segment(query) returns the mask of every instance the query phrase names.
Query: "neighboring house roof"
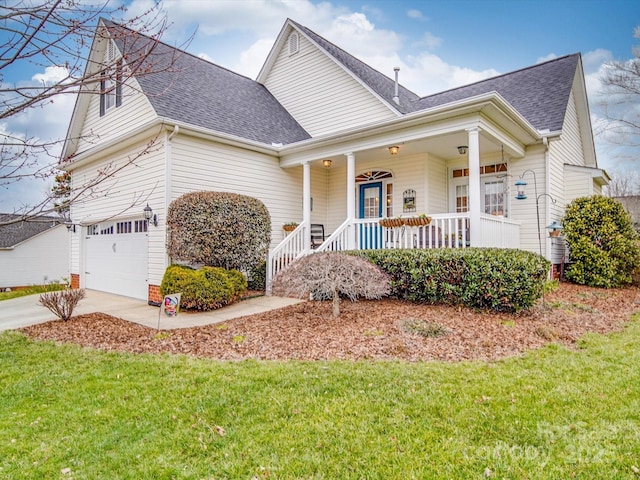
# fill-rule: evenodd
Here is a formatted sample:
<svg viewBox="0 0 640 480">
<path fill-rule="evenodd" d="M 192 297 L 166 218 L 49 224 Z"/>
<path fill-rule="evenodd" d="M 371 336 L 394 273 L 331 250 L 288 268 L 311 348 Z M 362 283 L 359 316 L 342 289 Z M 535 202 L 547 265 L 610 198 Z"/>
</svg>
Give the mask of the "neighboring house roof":
<svg viewBox="0 0 640 480">
<path fill-rule="evenodd" d="M 124 57 L 144 51 L 143 45 L 153 43 L 153 53 L 144 59 L 140 71 L 146 73 L 135 77 L 158 116 L 215 131 L 267 144 L 288 144 L 307 139 L 311 137 L 265 87 L 255 81 L 185 52 L 103 19 L 104 24 L 113 32 L 113 39 Z"/>
<path fill-rule="evenodd" d="M 427 109 L 493 91 L 497 92 L 517 110 L 538 130 L 558 131 L 562 129 L 571 90 L 580 58 L 580 54 L 573 54 L 543 63 L 461 87 L 425 97 L 417 101 L 414 106 L 415 110 Z"/>
<path fill-rule="evenodd" d="M 26 222 L 24 221 L 0 226 L 0 249 L 8 249 L 14 247 L 19 244 L 60 224 L 60 217 L 40 217 L 36 220 Z M 20 215 L 4 214 L 0 214 L 0 221 L 9 221 L 21 217 Z"/>
<path fill-rule="evenodd" d="M 415 109 L 413 103 L 421 97 L 399 84 L 398 89 L 399 105 L 392 101 L 395 91 L 395 80 L 390 78 L 343 50 L 306 27 L 301 25 L 294 21 L 289 19 L 288 21 L 311 39 L 317 45 L 346 68 L 372 90 L 382 98 L 388 100 L 392 106 L 402 113 L 409 113 Z"/>
</svg>

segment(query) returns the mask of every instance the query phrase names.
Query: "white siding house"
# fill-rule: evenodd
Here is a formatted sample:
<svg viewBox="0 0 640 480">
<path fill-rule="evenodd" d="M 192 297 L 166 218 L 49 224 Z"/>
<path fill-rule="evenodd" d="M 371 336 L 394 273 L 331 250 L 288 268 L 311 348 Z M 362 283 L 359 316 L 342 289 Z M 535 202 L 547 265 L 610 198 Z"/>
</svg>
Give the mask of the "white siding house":
<svg viewBox="0 0 640 480">
<path fill-rule="evenodd" d="M 69 280 L 69 233 L 66 227 L 56 219 L 44 217 L 37 222 L 21 222 L 5 225 L 0 228 L 0 284 L 0 289 L 23 287 L 35 285 L 44 285 L 52 283 L 61 283 Z"/>
<path fill-rule="evenodd" d="M 158 286 L 171 259 L 166 254 L 166 218 L 170 203 L 187 192 L 206 190 L 239 193 L 259 198 L 271 213 L 272 241 L 267 274 L 271 275 L 291 257 L 311 253 L 310 224 L 322 224 L 327 238 L 315 251 L 355 248 L 443 248 L 498 247 L 521 248 L 541 253 L 555 262 L 562 261 L 558 248 L 547 236 L 546 225 L 561 220 L 566 203 L 575 197 L 599 192 L 608 177 L 597 167 L 580 54 L 575 54 L 423 98 L 400 85 L 401 72 L 380 73 L 301 24 L 287 20 L 255 81 L 104 20 L 99 27 L 106 38 L 93 43 L 91 68 L 104 68 L 106 72 L 133 71 L 132 77 L 106 76 L 99 89 L 80 91 L 71 124 L 61 166 L 71 172 L 74 187 L 102 178 L 83 200 L 72 206 L 71 273 L 73 284 L 158 301 Z M 381 218 L 414 217 L 422 214 L 431 217 L 431 224 L 397 229 L 380 225 Z M 516 199 L 515 181 L 527 181 L 527 199 Z M 295 220 L 300 226 L 286 237 L 281 225 Z M 145 223 L 142 210 L 149 204 L 156 221 Z M 134 53 L 141 51 L 153 58 L 136 59 Z"/>
</svg>

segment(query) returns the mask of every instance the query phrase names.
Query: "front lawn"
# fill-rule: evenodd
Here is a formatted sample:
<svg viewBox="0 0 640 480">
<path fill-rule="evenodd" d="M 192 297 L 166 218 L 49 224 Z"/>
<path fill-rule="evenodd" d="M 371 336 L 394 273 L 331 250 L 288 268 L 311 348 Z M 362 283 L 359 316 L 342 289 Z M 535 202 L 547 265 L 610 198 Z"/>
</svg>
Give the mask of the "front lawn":
<svg viewBox="0 0 640 480">
<path fill-rule="evenodd" d="M 554 344 L 517 358 L 494 362 L 310 362 L 216 361 L 179 356 L 112 353 L 32 341 L 13 331 L 0 334 L 0 478 L 147 479 L 173 478 L 218 479 L 319 479 L 530 478 L 640 478 L 640 314 L 622 332 L 606 336 L 588 335 L 574 351 Z"/>
</svg>

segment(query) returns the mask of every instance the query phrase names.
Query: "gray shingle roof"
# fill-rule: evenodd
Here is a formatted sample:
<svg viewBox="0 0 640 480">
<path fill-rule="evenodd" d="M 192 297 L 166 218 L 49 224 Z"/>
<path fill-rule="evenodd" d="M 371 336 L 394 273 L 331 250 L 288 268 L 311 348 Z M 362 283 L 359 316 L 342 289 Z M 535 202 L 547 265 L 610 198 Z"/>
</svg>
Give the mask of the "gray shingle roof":
<svg viewBox="0 0 640 480">
<path fill-rule="evenodd" d="M 426 109 L 493 91 L 497 92 L 517 110 L 538 130 L 558 131 L 562 128 L 571 89 L 581 54 L 573 54 L 516 71 L 458 88 L 439 93 L 419 99 L 414 105 L 415 111 Z"/>
<path fill-rule="evenodd" d="M 399 86 L 400 106 L 391 101 L 394 94 L 394 81 L 300 24 L 290 20 L 299 29 L 379 95 L 388 101 L 402 113 L 412 113 L 490 92 L 496 91 L 517 110 L 537 129 L 554 131 L 561 130 L 580 54 L 573 54 L 465 86 L 421 98 L 406 88 Z"/>
<path fill-rule="evenodd" d="M 159 116 L 216 131 L 267 144 L 278 143 L 287 144 L 311 138 L 310 136 L 264 86 L 253 80 L 160 42 L 156 43 L 151 38 L 124 28 L 107 20 L 103 20 L 113 33 L 114 41 L 123 54 L 128 55 L 127 62 L 135 62 L 134 56 L 144 52 L 146 45 L 153 45 L 152 53 L 145 58 L 139 69 L 141 74 L 136 77 L 143 91 Z"/>
<path fill-rule="evenodd" d="M 395 108 L 402 113 L 408 113 L 414 110 L 413 103 L 420 97 L 401 85 L 399 85 L 399 105 L 392 101 L 395 90 L 395 80 L 388 77 L 361 61 L 351 55 L 306 27 L 303 26 L 292 20 L 288 20 L 294 25 L 307 35 L 318 45 L 355 75 L 365 84 L 380 96 L 385 99 Z"/>
<path fill-rule="evenodd" d="M 266 144 L 289 144 L 311 138 L 303 128 L 262 84 L 158 41 L 151 55 L 144 59 L 138 81 L 159 116 Z M 394 80 L 374 69 L 307 28 L 291 20 L 292 24 L 396 109 L 404 115 L 491 92 L 497 92 L 518 111 L 537 129 L 555 131 L 561 131 L 580 54 L 574 54 L 454 89 L 421 98 L 400 84 L 399 89 L 400 106 L 392 101 L 395 85 Z M 109 21 L 102 20 L 115 33 L 114 39 L 120 50 L 126 53 L 138 54 L 155 41 L 146 36 L 126 29 Z M 155 73 L 144 74 L 147 68 Z M 130 55 L 128 62 L 135 61 Z"/>
<path fill-rule="evenodd" d="M 10 248 L 32 237 L 60 224 L 60 218 L 56 217 L 40 217 L 35 220 L 27 222 L 19 222 L 7 225 L 0 226 L 0 248 Z M 0 221 L 9 221 L 20 217 L 19 215 L 5 214 L 0 214 Z"/>
</svg>

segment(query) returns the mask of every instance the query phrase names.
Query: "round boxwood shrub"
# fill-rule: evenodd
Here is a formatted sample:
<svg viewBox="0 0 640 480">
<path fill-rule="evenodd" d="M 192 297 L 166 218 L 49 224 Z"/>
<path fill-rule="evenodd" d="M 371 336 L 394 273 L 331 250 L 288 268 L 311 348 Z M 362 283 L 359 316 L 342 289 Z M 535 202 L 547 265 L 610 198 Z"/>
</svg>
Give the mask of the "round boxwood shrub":
<svg viewBox="0 0 640 480">
<path fill-rule="evenodd" d="M 181 293 L 181 308 L 187 310 L 208 311 L 223 307 L 234 301 L 247 288 L 247 280 L 241 272 L 234 270 L 228 270 L 218 267 L 204 267 L 197 269 L 182 265 L 171 265 L 166 270 L 160 286 L 161 295 Z"/>
<path fill-rule="evenodd" d="M 631 283 L 634 270 L 640 267 L 640 238 L 633 228 L 631 218 L 621 203 L 614 199 L 598 195 L 594 196 L 577 198 L 567 206 L 563 222 L 563 230 L 570 249 L 570 263 L 565 276 L 574 283 L 605 288 L 618 287 Z"/>
<path fill-rule="evenodd" d="M 256 198 L 233 193 L 207 191 L 209 192 L 194 192 L 183 195 L 170 204 L 167 220 L 168 237 L 166 249 L 173 260 L 193 265 L 204 265 L 238 270 L 247 273 L 258 267 L 266 259 L 271 237 L 271 219 L 266 206 Z"/>
</svg>

